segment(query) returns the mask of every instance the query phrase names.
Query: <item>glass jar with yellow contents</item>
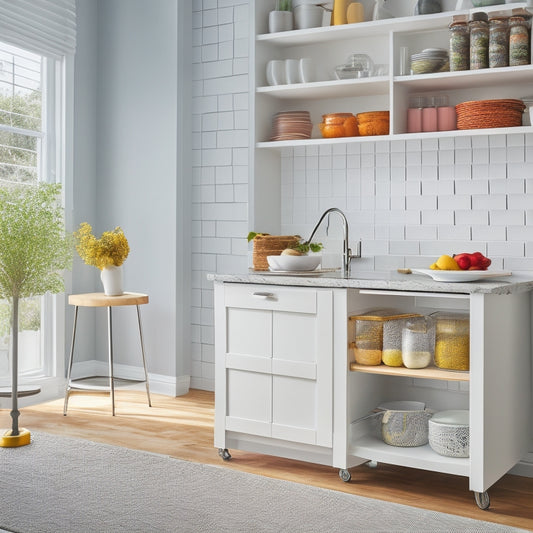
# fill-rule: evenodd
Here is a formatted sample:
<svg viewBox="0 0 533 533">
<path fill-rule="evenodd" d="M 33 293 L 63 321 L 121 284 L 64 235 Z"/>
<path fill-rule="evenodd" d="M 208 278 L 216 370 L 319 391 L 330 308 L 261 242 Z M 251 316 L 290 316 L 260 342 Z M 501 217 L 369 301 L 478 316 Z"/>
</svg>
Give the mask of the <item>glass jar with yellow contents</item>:
<svg viewBox="0 0 533 533">
<path fill-rule="evenodd" d="M 431 315 L 435 322 L 435 348 L 434 357 L 435 365 L 440 368 L 452 370 L 459 370 L 468 371 L 470 366 L 469 361 L 470 334 L 469 315 L 466 313 L 436 312 Z"/>
<path fill-rule="evenodd" d="M 353 350 L 355 362 L 362 365 L 378 365 L 382 363 L 389 366 L 402 366 L 402 331 L 406 319 L 419 315 L 411 313 L 404 313 L 391 309 L 378 309 L 359 315 L 350 317 L 350 323 L 354 325 L 354 330 L 351 336 L 354 340 L 350 345 Z"/>
</svg>

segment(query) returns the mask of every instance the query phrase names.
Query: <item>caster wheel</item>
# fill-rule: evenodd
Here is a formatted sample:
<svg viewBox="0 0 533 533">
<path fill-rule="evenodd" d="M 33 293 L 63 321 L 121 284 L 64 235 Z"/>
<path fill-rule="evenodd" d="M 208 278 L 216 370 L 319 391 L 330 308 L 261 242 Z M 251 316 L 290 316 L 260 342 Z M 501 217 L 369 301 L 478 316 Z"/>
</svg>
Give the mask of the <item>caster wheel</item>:
<svg viewBox="0 0 533 533">
<path fill-rule="evenodd" d="M 372 460 L 365 463 L 367 467 L 372 468 L 377 468 L 379 462 Z"/>
<path fill-rule="evenodd" d="M 339 471 L 339 475 L 340 479 L 344 482 L 348 482 L 351 480 L 351 476 L 350 472 L 346 469 L 340 469 Z"/>
<path fill-rule="evenodd" d="M 481 493 L 477 492 L 474 492 L 474 495 L 476 503 L 481 510 L 485 510 L 489 508 L 490 504 L 490 499 L 489 495 L 487 491 Z"/>
<path fill-rule="evenodd" d="M 219 456 L 225 461 L 226 461 L 232 458 L 228 450 L 220 448 L 218 451 Z"/>
</svg>

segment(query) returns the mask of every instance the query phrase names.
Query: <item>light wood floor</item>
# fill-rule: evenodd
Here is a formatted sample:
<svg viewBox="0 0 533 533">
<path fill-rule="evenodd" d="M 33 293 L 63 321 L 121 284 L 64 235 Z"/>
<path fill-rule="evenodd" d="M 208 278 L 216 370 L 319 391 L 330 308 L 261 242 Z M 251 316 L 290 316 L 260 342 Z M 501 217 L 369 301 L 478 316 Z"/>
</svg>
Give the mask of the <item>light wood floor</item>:
<svg viewBox="0 0 533 533">
<path fill-rule="evenodd" d="M 214 395 L 210 392 L 193 390 L 187 395 L 175 398 L 159 395 L 152 395 L 153 408 L 147 406 L 145 393 L 139 391 L 120 390 L 116 395 L 116 417 L 111 416 L 108 394 L 92 393 L 72 393 L 67 417 L 62 416 L 63 401 L 59 400 L 21 409 L 20 426 L 30 430 L 85 439 L 173 456 L 185 460 L 210 464 L 335 490 L 513 526 L 533 531 L 533 478 L 506 475 L 489 490 L 491 505 L 488 511 L 481 511 L 475 503 L 466 478 L 380 464 L 375 468 L 361 466 L 351 469 L 352 479 L 349 483 L 342 482 L 334 468 L 233 450 L 231 461 L 221 461 L 213 444 Z M 10 419 L 8 410 L 0 410 L 0 428 L 10 428 Z"/>
</svg>

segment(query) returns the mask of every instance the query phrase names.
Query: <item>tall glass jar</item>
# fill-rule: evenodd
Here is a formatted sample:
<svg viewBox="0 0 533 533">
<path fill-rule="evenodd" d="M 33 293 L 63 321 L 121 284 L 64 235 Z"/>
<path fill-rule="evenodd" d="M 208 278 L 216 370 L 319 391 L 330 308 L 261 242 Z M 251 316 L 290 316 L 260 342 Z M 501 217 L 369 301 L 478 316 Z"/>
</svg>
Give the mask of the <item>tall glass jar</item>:
<svg viewBox="0 0 533 533">
<path fill-rule="evenodd" d="M 529 40 L 528 23 L 524 17 L 518 16 L 514 16 L 509 18 L 509 66 L 515 66 L 530 64 L 530 51 Z"/>
<path fill-rule="evenodd" d="M 489 67 L 492 68 L 504 67 L 509 65 L 509 35 L 508 22 L 507 18 L 495 18 L 497 17 L 489 19 Z"/>
<path fill-rule="evenodd" d="M 450 41 L 449 45 L 450 51 L 450 55 L 449 59 L 450 63 L 450 71 L 458 71 L 469 70 L 469 60 L 470 40 L 469 29 L 466 21 L 457 21 L 449 25 L 450 35 Z"/>
<path fill-rule="evenodd" d="M 489 33 L 488 18 L 485 13 L 474 13 L 473 20 L 469 23 L 470 31 L 470 69 L 473 70 L 487 68 L 489 67 Z"/>
</svg>

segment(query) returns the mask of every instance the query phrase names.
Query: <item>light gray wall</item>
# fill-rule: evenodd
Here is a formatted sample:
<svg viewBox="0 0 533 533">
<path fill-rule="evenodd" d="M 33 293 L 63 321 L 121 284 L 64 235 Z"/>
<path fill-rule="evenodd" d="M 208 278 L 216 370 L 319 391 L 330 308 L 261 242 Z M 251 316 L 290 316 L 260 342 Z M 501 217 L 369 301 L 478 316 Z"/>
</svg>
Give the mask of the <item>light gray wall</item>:
<svg viewBox="0 0 533 533">
<path fill-rule="evenodd" d="M 148 293 L 151 302 L 142 309 L 149 372 L 171 383 L 176 376 L 189 373 L 188 353 L 184 354 L 181 339 L 177 339 L 177 314 L 182 315 L 181 299 L 177 294 L 177 275 L 182 279 L 182 249 L 176 246 L 181 228 L 182 198 L 177 196 L 178 166 L 178 4 L 173 0 L 78 0 L 80 38 L 76 66 L 76 155 L 75 184 L 76 196 L 74 220 L 76 226 L 83 221 L 90 222 L 96 234 L 121 225 L 132 249 L 124 265 L 124 287 L 126 291 Z M 135 365 L 140 363 L 139 345 L 134 307 L 114 311 L 115 360 L 118 364 Z M 78 264 L 74 274 L 91 280 L 87 283 L 77 282 L 75 287 L 84 290 L 101 290 L 97 269 Z M 96 319 L 96 358 L 106 360 L 105 313 L 101 312 Z"/>
</svg>

